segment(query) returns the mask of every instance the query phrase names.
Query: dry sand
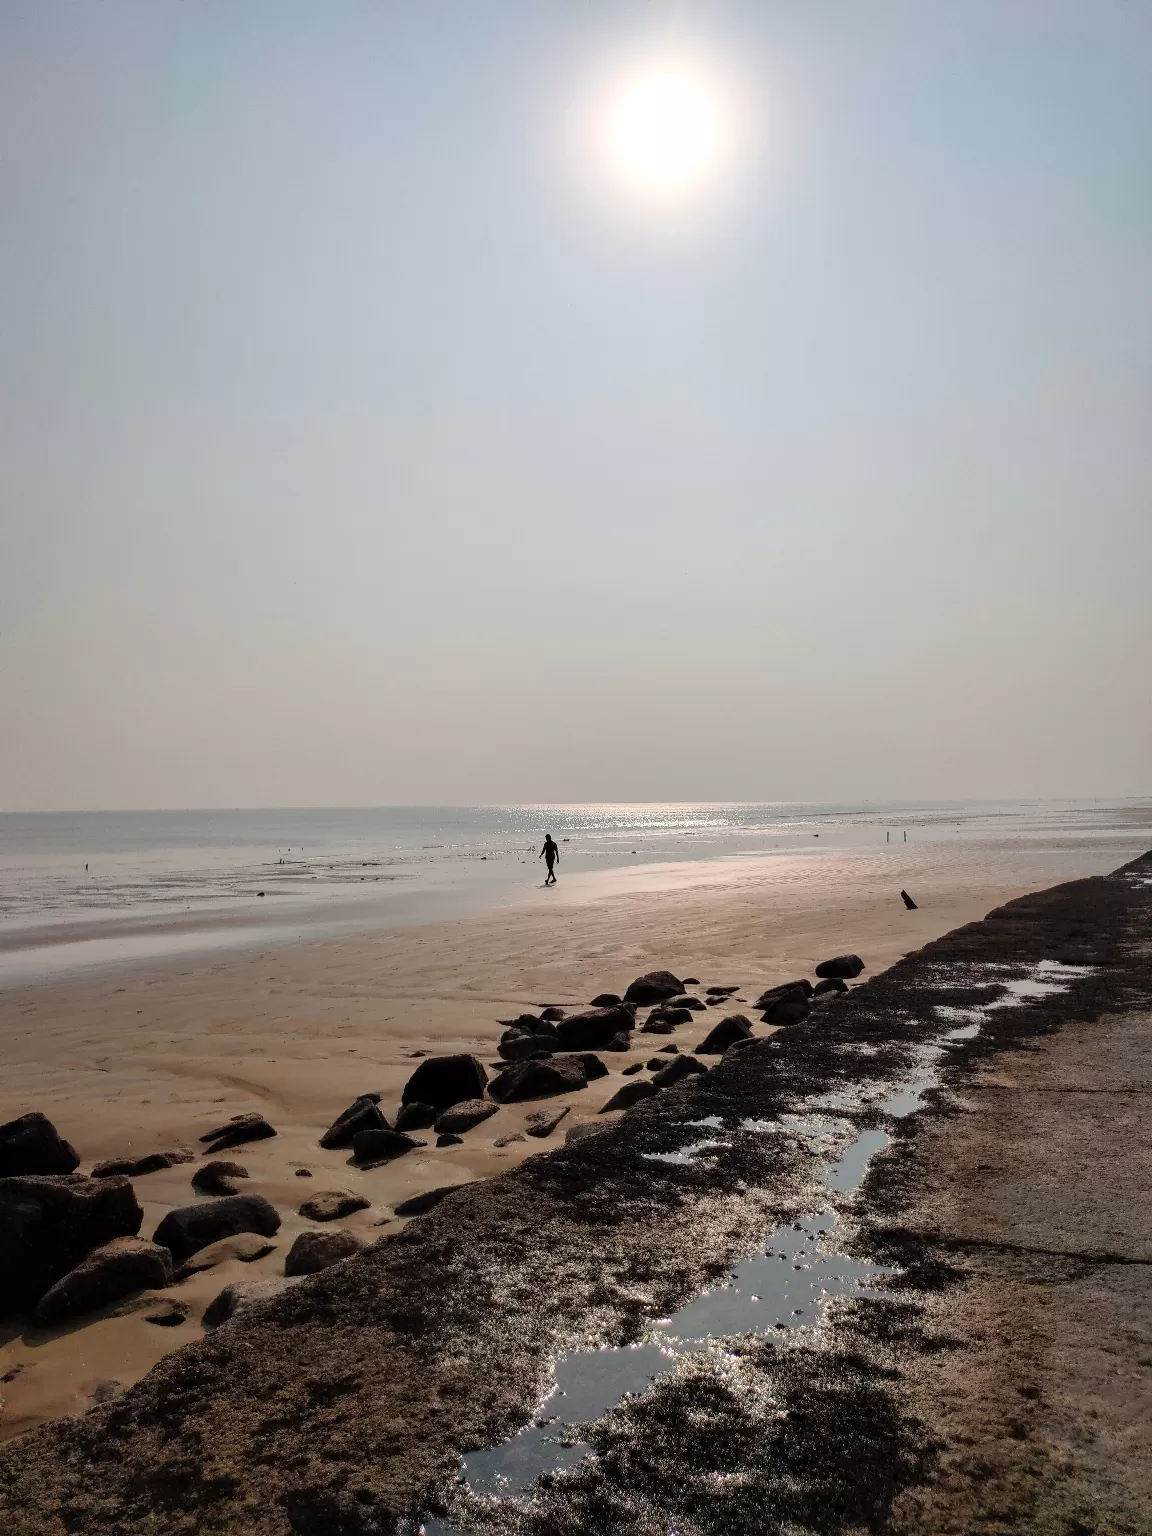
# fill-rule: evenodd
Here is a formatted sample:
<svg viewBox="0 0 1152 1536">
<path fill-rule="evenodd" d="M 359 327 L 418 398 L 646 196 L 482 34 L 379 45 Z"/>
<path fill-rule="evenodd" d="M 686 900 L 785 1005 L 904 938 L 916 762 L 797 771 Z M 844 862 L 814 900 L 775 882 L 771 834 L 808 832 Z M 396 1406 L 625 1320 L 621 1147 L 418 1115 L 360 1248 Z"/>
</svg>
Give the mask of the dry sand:
<svg viewBox="0 0 1152 1536">
<path fill-rule="evenodd" d="M 245 1110 L 261 1110 L 278 1130 L 278 1137 L 227 1153 L 251 1172 L 244 1189 L 265 1194 L 284 1216 L 276 1250 L 252 1265 L 231 1259 L 171 1292 L 191 1304 L 187 1323 L 158 1328 L 139 1311 L 47 1331 L 12 1325 L 0 1333 L 1 1438 L 58 1414 L 82 1411 L 109 1382 L 127 1387 L 170 1350 L 200 1335 L 202 1306 L 230 1281 L 280 1274 L 294 1234 L 312 1225 L 296 1213 L 302 1200 L 323 1188 L 360 1191 L 373 1205 L 340 1223 L 370 1238 L 399 1228 L 391 1207 L 416 1192 L 486 1176 L 550 1144 L 526 1140 L 498 1150 L 494 1141 L 520 1129 L 531 1105 L 506 1107 L 453 1148 L 427 1148 L 370 1172 L 347 1166 L 347 1153 L 321 1151 L 317 1137 L 357 1093 L 377 1089 L 390 1116 L 418 1052 L 472 1051 L 491 1063 L 503 1018 L 538 1004 L 582 1005 L 600 990 L 622 991 L 634 975 L 659 965 L 710 984 L 740 984 L 748 1002 L 767 984 L 812 972 L 817 961 L 848 949 L 862 954 L 872 974 L 928 941 L 1016 896 L 1075 876 L 1106 872 L 1144 849 L 1146 832 L 1022 842 L 914 845 L 881 853 L 786 855 L 628 869 L 531 894 L 531 904 L 479 918 L 88 975 L 16 990 L 0 995 L 0 1028 L 6 1065 L 0 1089 L 0 1120 L 41 1109 L 79 1150 L 84 1171 L 103 1158 L 195 1144 L 201 1132 Z M 194 1198 L 187 1164 L 135 1180 L 148 1237 L 165 1212 Z M 612 1072 L 580 1094 L 558 1132 L 595 1114 L 620 1085 L 620 1070 L 667 1042 L 636 1035 L 637 1049 L 605 1058 Z M 712 1009 L 676 1034 L 680 1049 L 690 1049 L 719 1015 Z M 922 904 L 908 913 L 898 898 L 904 885 Z"/>
</svg>

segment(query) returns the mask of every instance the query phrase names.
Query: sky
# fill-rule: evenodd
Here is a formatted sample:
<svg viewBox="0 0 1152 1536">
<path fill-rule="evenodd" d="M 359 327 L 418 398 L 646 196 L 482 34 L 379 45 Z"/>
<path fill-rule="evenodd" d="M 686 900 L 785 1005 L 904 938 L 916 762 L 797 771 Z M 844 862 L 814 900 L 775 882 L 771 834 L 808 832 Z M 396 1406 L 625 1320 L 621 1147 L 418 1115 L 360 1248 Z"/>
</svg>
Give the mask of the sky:
<svg viewBox="0 0 1152 1536">
<path fill-rule="evenodd" d="M 0 0 L 0 810 L 630 800 L 874 800 L 1152 794 L 1152 582 L 1152 8 L 1120 0 L 631 0 L 325 0 Z M 592 152 L 594 81 L 672 48 L 699 60 L 741 124 L 720 174 L 679 205 L 626 193 Z"/>
</svg>

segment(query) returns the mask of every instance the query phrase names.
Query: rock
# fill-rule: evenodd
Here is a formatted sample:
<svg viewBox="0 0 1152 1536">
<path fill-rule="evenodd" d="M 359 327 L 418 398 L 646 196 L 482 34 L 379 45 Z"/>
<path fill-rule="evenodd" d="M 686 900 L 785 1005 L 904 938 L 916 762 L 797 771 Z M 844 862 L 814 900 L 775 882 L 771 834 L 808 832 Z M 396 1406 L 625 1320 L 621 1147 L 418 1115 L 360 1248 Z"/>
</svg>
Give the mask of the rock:
<svg viewBox="0 0 1152 1536">
<path fill-rule="evenodd" d="M 621 1033 L 617 1035 L 602 1048 L 606 1050 L 616 1052 L 625 1052 L 631 1049 L 631 1042 L 630 1035 Z"/>
<path fill-rule="evenodd" d="M 696 986 L 700 985 L 699 978 L 691 977 L 685 977 L 683 980 L 683 984 L 685 988 L 692 986 Z"/>
<path fill-rule="evenodd" d="M 847 992 L 849 988 L 844 980 L 837 977 L 823 979 L 818 982 L 813 991 L 813 996 L 816 997 Z"/>
<path fill-rule="evenodd" d="M 715 995 L 707 997 L 706 1004 L 709 1008 L 721 1005 L 727 1000 L 725 995 Z"/>
<path fill-rule="evenodd" d="M 498 1105 L 482 1098 L 475 1098 L 454 1105 L 440 1114 L 435 1123 L 435 1128 L 438 1133 L 462 1134 L 472 1129 L 498 1112 Z"/>
<path fill-rule="evenodd" d="M 175 1327 L 187 1320 L 189 1309 L 188 1303 L 175 1299 L 167 1299 L 156 1309 L 144 1313 L 144 1321 L 157 1326 Z"/>
<path fill-rule="evenodd" d="M 525 1135 L 521 1132 L 510 1132 L 499 1138 L 494 1141 L 494 1147 L 499 1148 L 503 1148 L 514 1143 L 527 1141 Z"/>
<path fill-rule="evenodd" d="M 265 1237 L 249 1232 L 242 1232 L 213 1242 L 196 1252 L 176 1270 L 174 1280 L 179 1282 L 226 1261 L 234 1259 L 247 1263 L 254 1262 L 275 1250 L 278 1245 Z"/>
<path fill-rule="evenodd" d="M 135 1160 L 129 1157 L 121 1157 L 102 1161 L 94 1165 L 89 1176 L 97 1179 L 111 1177 L 127 1177 L 131 1175 L 135 1165 Z"/>
<path fill-rule="evenodd" d="M 530 1034 L 534 1033 L 541 1020 L 534 1013 L 524 1013 L 513 1019 L 499 1021 L 508 1029 Z"/>
<path fill-rule="evenodd" d="M 670 1043 L 658 1049 L 658 1054 L 679 1054 L 679 1047 L 674 1043 Z"/>
<path fill-rule="evenodd" d="M 490 1083 L 489 1092 L 502 1104 L 582 1089 L 587 1086 L 587 1076 L 582 1059 L 576 1055 L 553 1056 L 549 1061 L 529 1061 L 510 1066 Z"/>
<path fill-rule="evenodd" d="M 855 954 L 845 954 L 820 963 L 815 969 L 815 974 L 821 979 L 830 978 L 854 979 L 860 975 L 865 968 L 864 962 Z"/>
<path fill-rule="evenodd" d="M 905 890 L 901 889 L 900 894 L 903 903 L 908 910 L 917 910 L 917 904 Z"/>
<path fill-rule="evenodd" d="M 389 1129 L 389 1123 L 378 1107 L 380 1095 L 374 1092 L 359 1097 L 342 1112 L 320 1139 L 320 1147 L 331 1150 L 352 1147 L 354 1136 L 361 1131 L 375 1129 Z"/>
<path fill-rule="evenodd" d="M 128 1157 L 106 1160 L 95 1165 L 90 1176 L 96 1178 L 119 1176 L 138 1177 L 195 1160 L 195 1153 L 188 1149 L 166 1149 L 135 1159 Z"/>
<path fill-rule="evenodd" d="M 135 1290 L 164 1288 L 173 1282 L 173 1257 L 168 1249 L 135 1237 L 120 1237 L 96 1248 L 78 1265 L 53 1285 L 41 1298 L 34 1312 L 34 1321 L 41 1326 L 49 1326 L 86 1314 L 120 1300 Z"/>
<path fill-rule="evenodd" d="M 604 992 L 593 998 L 589 1006 L 594 1009 L 598 1008 L 618 1006 L 622 1001 L 622 998 L 617 994 L 609 992 Z"/>
<path fill-rule="evenodd" d="M 602 1133 L 607 1127 L 593 1123 L 586 1122 L 571 1126 L 565 1136 L 565 1145 L 570 1145 Z"/>
<path fill-rule="evenodd" d="M 701 999 L 693 996 L 682 995 L 671 998 L 662 1006 L 666 1010 L 675 1008 L 686 1009 L 692 1012 L 705 1010 L 706 1005 Z"/>
<path fill-rule="evenodd" d="M 389 1161 L 412 1150 L 426 1145 L 426 1143 L 405 1133 L 389 1129 L 371 1129 L 356 1133 L 353 1143 L 353 1155 L 356 1162 L 363 1164 Z"/>
<path fill-rule="evenodd" d="M 439 1148 L 463 1144 L 462 1137 L 453 1133 L 443 1133 L 437 1137 L 436 1146 Z"/>
<path fill-rule="evenodd" d="M 136 1237 L 144 1215 L 127 1178 L 92 1179 L 74 1174 L 59 1176 L 13 1176 L 0 1179 L 0 1316 L 21 1312 L 32 1305 L 97 1247 L 121 1237 Z"/>
<path fill-rule="evenodd" d="M 655 1072 L 661 1070 L 668 1062 L 658 1055 L 651 1058 L 642 1066 L 650 1072 Z M 634 1070 L 640 1070 L 640 1064 L 637 1064 Z"/>
<path fill-rule="evenodd" d="M 311 1170 L 304 1168 L 297 1168 L 295 1171 L 295 1176 L 299 1178 L 309 1178 L 313 1177 Z"/>
<path fill-rule="evenodd" d="M 657 1034 L 672 1034 L 677 1027 L 662 1017 L 647 1020 L 643 1026 L 640 1033 Z"/>
<path fill-rule="evenodd" d="M 526 1118 L 525 1129 L 527 1135 L 536 1138 L 546 1138 L 570 1112 L 570 1105 L 563 1105 L 539 1110 L 529 1113 Z"/>
<path fill-rule="evenodd" d="M 622 1069 L 622 1075 L 627 1076 L 631 1076 L 638 1073 L 643 1070 L 644 1064 L 639 1062 L 635 1062 Z"/>
<path fill-rule="evenodd" d="M 247 1169 L 237 1163 L 221 1160 L 213 1160 L 201 1166 L 193 1175 L 191 1181 L 193 1187 L 204 1193 L 214 1196 L 227 1196 L 237 1194 L 234 1179 L 247 1179 L 249 1175 Z"/>
<path fill-rule="evenodd" d="M 661 1002 L 684 992 L 684 983 L 670 972 L 661 970 L 651 972 L 635 979 L 627 989 L 624 1000 L 642 1006 Z"/>
<path fill-rule="evenodd" d="M 723 998 L 734 994 L 739 991 L 739 985 L 726 985 L 724 986 L 711 986 L 705 989 L 707 997 L 718 997 Z"/>
<path fill-rule="evenodd" d="M 750 1021 L 742 1015 L 732 1015 L 720 1020 L 696 1048 L 696 1055 L 722 1055 L 729 1046 L 739 1039 L 747 1039 L 752 1037 L 752 1027 Z"/>
<path fill-rule="evenodd" d="M 41 1112 L 30 1112 L 0 1126 L 0 1178 L 28 1176 L 55 1176 L 72 1174 L 78 1166 L 80 1159 L 74 1148 L 60 1137 L 54 1126 Z"/>
<path fill-rule="evenodd" d="M 227 1124 L 203 1135 L 199 1138 L 201 1142 L 209 1142 L 208 1152 L 213 1153 L 244 1143 L 274 1137 L 278 1133 L 260 1113 L 249 1113 L 235 1117 Z"/>
<path fill-rule="evenodd" d="M 608 1075 L 609 1068 L 593 1053 L 589 1052 L 576 1053 L 579 1060 L 583 1065 L 587 1081 L 591 1082 Z"/>
<path fill-rule="evenodd" d="M 729 1054 L 735 1054 L 741 1049 L 757 1042 L 755 1035 L 749 1035 L 751 1036 L 734 1039 L 725 1050 L 723 1054 L 726 1058 Z"/>
<path fill-rule="evenodd" d="M 539 1036 L 532 1034 L 517 1034 L 504 1037 L 497 1046 L 498 1054 L 504 1062 L 514 1062 L 534 1058 L 543 1058 L 552 1053 L 552 1047 L 542 1042 Z"/>
<path fill-rule="evenodd" d="M 797 991 L 785 994 L 771 1003 L 764 1012 L 763 1019 L 765 1023 L 774 1026 L 787 1026 L 803 1022 L 811 1014 L 811 1005 L 807 997 Z"/>
<path fill-rule="evenodd" d="M 402 1106 L 396 1118 L 394 1127 L 397 1131 L 404 1132 L 432 1127 L 435 1123 L 438 1112 L 434 1106 L 417 1101 Z"/>
<path fill-rule="evenodd" d="M 458 1183 L 433 1189 L 411 1197 L 394 1206 L 396 1216 L 411 1216 L 423 1214 L 437 1206 L 444 1198 L 458 1189 L 465 1187 L 463 1183 Z"/>
<path fill-rule="evenodd" d="M 542 1021 L 537 1026 L 532 1036 L 539 1044 L 559 1044 L 559 1037 L 557 1024 L 553 1022 Z"/>
<path fill-rule="evenodd" d="M 554 1023 L 563 1019 L 566 1015 L 566 1008 L 556 1005 L 550 1005 L 543 1009 L 540 1016 L 541 1021 Z"/>
<path fill-rule="evenodd" d="M 275 1276 L 253 1280 L 235 1282 L 227 1286 L 210 1302 L 203 1315 L 203 1324 L 208 1327 L 214 1327 L 230 1320 L 248 1307 L 279 1294 L 286 1288 L 287 1280 Z"/>
<path fill-rule="evenodd" d="M 113 1401 L 122 1395 L 125 1389 L 120 1381 L 116 1379 L 102 1379 L 95 1384 L 91 1396 L 92 1402 L 97 1405 L 105 1404 Z"/>
<path fill-rule="evenodd" d="M 794 994 L 806 997 L 813 995 L 814 989 L 811 983 L 805 978 L 801 978 L 794 981 L 775 986 L 764 991 L 756 1000 L 754 1006 L 758 1009 L 766 1009 L 779 999 Z"/>
<path fill-rule="evenodd" d="M 371 1201 L 362 1194 L 338 1190 L 317 1191 L 299 1207 L 299 1214 L 307 1219 L 319 1222 L 327 1222 L 339 1219 L 356 1211 L 369 1208 Z"/>
<path fill-rule="evenodd" d="M 473 1054 L 446 1055 L 426 1058 L 407 1081 L 401 1098 L 404 1104 L 415 1101 L 431 1104 L 440 1111 L 455 1104 L 483 1097 L 488 1080 L 487 1070 Z"/>
<path fill-rule="evenodd" d="M 307 1275 L 317 1273 L 354 1254 L 362 1248 L 363 1242 L 355 1233 L 345 1228 L 325 1232 L 305 1231 L 297 1236 L 285 1259 L 284 1272 L 286 1276 Z"/>
<path fill-rule="evenodd" d="M 619 1035 L 627 1036 L 636 1025 L 633 1011 L 619 1004 L 590 1010 L 568 1016 L 556 1026 L 559 1042 L 564 1050 L 593 1050 L 605 1047 Z"/>
<path fill-rule="evenodd" d="M 654 1033 L 666 1031 L 652 1026 L 656 1025 L 666 1025 L 673 1029 L 692 1022 L 693 1014 L 691 1010 L 684 1008 L 661 1007 L 653 1010 L 643 1027 L 642 1032 Z"/>
<path fill-rule="evenodd" d="M 163 1218 L 153 1235 L 153 1242 L 170 1249 L 176 1262 L 181 1263 L 198 1250 L 219 1239 L 242 1232 L 253 1232 L 266 1237 L 274 1235 L 280 1228 L 280 1218 L 274 1207 L 262 1196 L 245 1193 L 175 1209 Z"/>
<path fill-rule="evenodd" d="M 679 1055 L 673 1058 L 648 1081 L 658 1088 L 670 1087 L 684 1078 L 693 1075 L 702 1074 L 708 1070 L 692 1055 Z"/>
<path fill-rule="evenodd" d="M 600 1112 L 602 1114 L 614 1111 L 627 1109 L 639 1101 L 656 1095 L 658 1090 L 653 1081 L 645 1079 L 622 1085 L 603 1107 Z"/>
</svg>

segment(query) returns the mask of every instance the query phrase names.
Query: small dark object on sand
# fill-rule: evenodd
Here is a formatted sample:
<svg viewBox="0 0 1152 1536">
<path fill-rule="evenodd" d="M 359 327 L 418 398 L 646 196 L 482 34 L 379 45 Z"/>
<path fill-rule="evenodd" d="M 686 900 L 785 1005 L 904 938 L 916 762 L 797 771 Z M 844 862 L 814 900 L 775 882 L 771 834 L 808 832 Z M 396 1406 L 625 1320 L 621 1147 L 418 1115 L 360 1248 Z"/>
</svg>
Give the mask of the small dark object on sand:
<svg viewBox="0 0 1152 1536">
<path fill-rule="evenodd" d="M 698 986 L 700 983 L 699 978 L 691 977 L 683 977 L 683 983 L 685 987 L 694 986 Z"/>
<path fill-rule="evenodd" d="M 622 1075 L 627 1076 L 632 1076 L 644 1069 L 644 1063 L 636 1062 L 622 1069 Z"/>
<path fill-rule="evenodd" d="M 652 1097 L 659 1091 L 654 1085 L 653 1081 L 645 1079 L 623 1085 L 600 1110 L 601 1114 L 626 1109 L 646 1098 Z"/>
<path fill-rule="evenodd" d="M 436 1146 L 439 1148 L 463 1144 L 463 1138 L 455 1133 L 443 1133 L 437 1136 Z"/>
<path fill-rule="evenodd" d="M 388 1129 L 388 1122 L 378 1107 L 381 1094 L 372 1092 L 358 1097 L 342 1112 L 320 1139 L 320 1146 L 329 1150 L 333 1150 L 351 1146 L 355 1135 L 362 1130 Z"/>
<path fill-rule="evenodd" d="M 900 893 L 902 901 L 907 909 L 912 910 L 917 910 L 917 904 L 903 888 Z"/>
<path fill-rule="evenodd" d="M 603 992 L 591 1000 L 590 1007 L 595 1008 L 616 1006 L 620 1004 L 622 1000 L 620 996 L 614 993 L 608 992 Z"/>
<path fill-rule="evenodd" d="M 842 978 L 832 977 L 820 981 L 813 990 L 813 997 L 818 997 L 846 992 L 850 989 Z"/>
<path fill-rule="evenodd" d="M 684 983 L 668 971 L 653 971 L 635 979 L 629 986 L 625 994 L 625 1001 L 635 1003 L 640 1006 L 658 1003 L 683 993 Z"/>
<path fill-rule="evenodd" d="M 311 1178 L 313 1176 L 310 1170 L 306 1168 L 299 1168 L 295 1170 L 295 1176 L 299 1178 L 304 1177 Z"/>
<path fill-rule="evenodd" d="M 198 1168 L 192 1177 L 191 1184 L 199 1191 L 210 1196 L 228 1196 L 238 1193 L 234 1179 L 247 1179 L 249 1175 L 247 1169 L 237 1163 L 221 1160 L 212 1160 Z"/>
<path fill-rule="evenodd" d="M 854 954 L 845 954 L 820 963 L 815 969 L 815 974 L 820 978 L 839 977 L 845 979 L 855 979 L 866 967 L 860 957 Z"/>
<path fill-rule="evenodd" d="M 214 1153 L 242 1143 L 274 1137 L 278 1134 L 261 1113 L 251 1112 L 233 1117 L 231 1121 L 200 1136 L 200 1142 L 209 1142 L 208 1153 Z"/>
</svg>

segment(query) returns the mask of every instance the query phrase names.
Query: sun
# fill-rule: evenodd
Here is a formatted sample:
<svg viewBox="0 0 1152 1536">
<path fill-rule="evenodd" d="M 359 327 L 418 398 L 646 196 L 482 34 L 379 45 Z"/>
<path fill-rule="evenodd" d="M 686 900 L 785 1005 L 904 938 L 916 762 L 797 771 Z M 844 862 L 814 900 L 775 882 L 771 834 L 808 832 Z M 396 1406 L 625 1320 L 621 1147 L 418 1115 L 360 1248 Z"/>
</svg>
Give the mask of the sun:
<svg viewBox="0 0 1152 1536">
<path fill-rule="evenodd" d="M 593 136 L 603 174 L 619 191 L 641 200 L 680 201 L 707 188 L 720 177 L 731 154 L 735 111 L 722 81 L 692 57 L 656 57 L 631 61 L 602 82 L 593 115 Z"/>
</svg>

